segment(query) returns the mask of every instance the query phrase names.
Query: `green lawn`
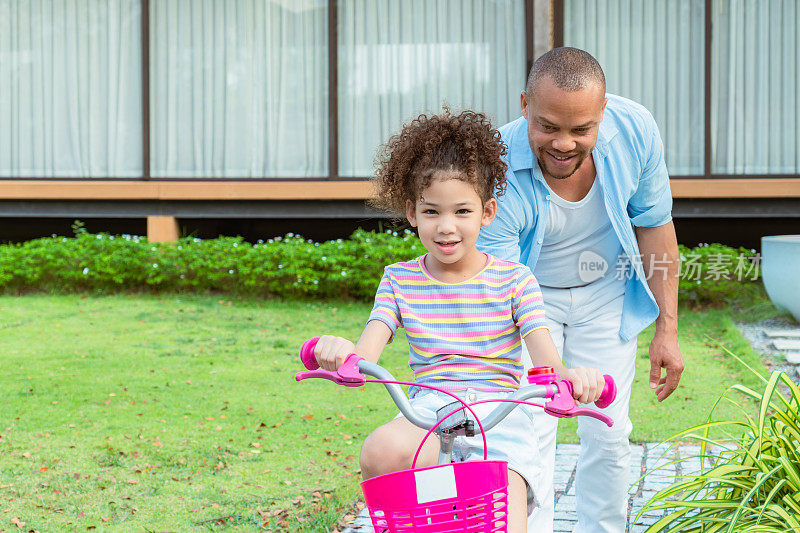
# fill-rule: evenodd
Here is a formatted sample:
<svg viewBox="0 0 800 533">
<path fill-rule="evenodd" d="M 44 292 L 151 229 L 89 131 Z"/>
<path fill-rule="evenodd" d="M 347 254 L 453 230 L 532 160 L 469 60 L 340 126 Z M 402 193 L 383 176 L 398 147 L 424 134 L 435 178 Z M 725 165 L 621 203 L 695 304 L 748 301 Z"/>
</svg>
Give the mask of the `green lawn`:
<svg viewBox="0 0 800 533">
<path fill-rule="evenodd" d="M 325 382 L 294 382 L 300 342 L 313 335 L 328 333 L 357 337 L 370 306 L 339 302 L 325 304 L 250 300 L 205 296 L 52 296 L 0 297 L 1 352 L 0 385 L 4 405 L 0 425 L 0 530 L 132 530 L 281 529 L 298 530 L 297 514 L 307 531 L 325 531 L 353 504 L 358 492 L 357 458 L 361 440 L 372 428 L 394 415 L 394 407 L 379 385 L 352 390 Z M 646 333 L 639 345 L 639 374 L 633 396 L 634 441 L 657 441 L 704 419 L 717 396 L 730 384 L 738 381 L 758 386 L 754 378 L 705 338 L 711 335 L 760 368 L 760 363 L 722 310 L 702 313 L 682 312 L 682 345 L 687 364 L 681 388 L 661 405 L 647 386 Z M 383 362 L 395 375 L 408 379 L 405 341 L 400 335 L 387 350 Z M 566 422 L 560 429 L 562 441 L 574 441 L 574 427 Z"/>
</svg>

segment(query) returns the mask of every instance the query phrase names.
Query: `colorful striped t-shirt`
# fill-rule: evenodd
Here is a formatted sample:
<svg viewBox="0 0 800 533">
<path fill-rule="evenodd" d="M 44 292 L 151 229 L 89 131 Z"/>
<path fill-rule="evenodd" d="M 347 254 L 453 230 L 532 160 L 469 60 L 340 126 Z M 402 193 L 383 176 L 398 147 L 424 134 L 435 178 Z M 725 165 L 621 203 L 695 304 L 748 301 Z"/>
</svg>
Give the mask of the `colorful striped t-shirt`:
<svg viewBox="0 0 800 533">
<path fill-rule="evenodd" d="M 398 327 L 404 327 L 410 347 L 409 363 L 414 373 L 416 382 L 449 390 L 463 390 L 469 388 L 482 391 L 508 390 L 518 388 L 523 372 L 521 338 L 535 329 L 545 327 L 542 296 L 538 283 L 527 266 L 499 259 L 487 254 L 487 263 L 481 271 L 469 280 L 450 284 L 435 279 L 426 269 L 423 256 L 407 262 L 396 263 L 386 267 L 375 298 L 375 304 L 368 320 L 382 320 L 394 333 Z"/>
</svg>

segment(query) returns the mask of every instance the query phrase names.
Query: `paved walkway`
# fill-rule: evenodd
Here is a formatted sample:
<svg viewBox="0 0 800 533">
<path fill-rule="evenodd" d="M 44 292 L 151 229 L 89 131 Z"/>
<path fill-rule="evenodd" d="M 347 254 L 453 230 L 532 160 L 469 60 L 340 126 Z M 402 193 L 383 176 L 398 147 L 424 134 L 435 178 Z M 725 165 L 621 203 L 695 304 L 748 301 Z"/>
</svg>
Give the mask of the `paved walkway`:
<svg viewBox="0 0 800 533">
<path fill-rule="evenodd" d="M 667 445 L 651 444 L 633 444 L 632 449 L 628 510 L 629 508 L 627 531 L 631 533 L 644 532 L 648 526 L 664 516 L 665 512 L 649 513 L 643 514 L 638 521 L 635 519 L 638 512 L 646 501 L 650 499 L 656 492 L 672 483 L 679 475 L 699 470 L 699 459 L 686 459 L 680 462 L 666 466 L 670 462 L 693 456 L 699 453 L 699 446 L 690 446 L 686 445 L 674 447 L 665 455 Z M 569 444 L 557 445 L 556 469 L 554 478 L 555 490 L 555 511 L 554 532 L 571 532 L 576 523 L 574 478 L 579 449 L 579 445 Z M 365 510 L 341 533 L 364 533 L 373 531 L 369 518 Z M 647 472 L 647 476 L 641 477 Z"/>
</svg>

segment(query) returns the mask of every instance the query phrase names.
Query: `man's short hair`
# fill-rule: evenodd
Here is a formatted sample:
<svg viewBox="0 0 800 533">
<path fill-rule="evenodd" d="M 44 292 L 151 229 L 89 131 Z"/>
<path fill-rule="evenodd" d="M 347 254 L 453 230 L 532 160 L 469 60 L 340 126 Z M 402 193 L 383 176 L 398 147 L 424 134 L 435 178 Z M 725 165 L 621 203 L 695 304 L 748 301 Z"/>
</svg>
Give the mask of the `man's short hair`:
<svg viewBox="0 0 800 533">
<path fill-rule="evenodd" d="M 525 91 L 531 96 L 538 82 L 545 77 L 550 77 L 556 86 L 563 90 L 570 92 L 579 90 L 598 82 L 605 93 L 605 76 L 599 63 L 592 55 L 581 49 L 570 47 L 559 47 L 551 50 L 539 57 L 534 63 L 529 74 Z"/>
</svg>

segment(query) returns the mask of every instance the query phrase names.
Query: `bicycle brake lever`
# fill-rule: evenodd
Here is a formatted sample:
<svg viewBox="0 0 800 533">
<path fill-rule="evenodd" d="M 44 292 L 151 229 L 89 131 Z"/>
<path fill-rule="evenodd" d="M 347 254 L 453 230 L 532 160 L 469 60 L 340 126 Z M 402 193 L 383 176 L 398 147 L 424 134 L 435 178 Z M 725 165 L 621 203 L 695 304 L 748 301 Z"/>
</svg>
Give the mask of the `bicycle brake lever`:
<svg viewBox="0 0 800 533">
<path fill-rule="evenodd" d="M 364 385 L 366 381 L 365 377 L 360 371 L 357 363 L 364 359 L 354 354 L 350 354 L 342 365 L 335 371 L 329 371 L 320 369 L 309 371 L 300 372 L 295 375 L 295 379 L 298 381 L 311 378 L 318 378 L 327 379 L 341 385 L 352 387 L 356 387 Z"/>
<path fill-rule="evenodd" d="M 562 418 L 580 416 L 590 416 L 604 423 L 609 427 L 613 427 L 613 420 L 608 416 L 592 409 L 587 408 L 577 407 L 573 398 L 573 393 L 571 383 L 566 380 L 560 380 L 555 383 L 558 389 L 554 399 L 545 404 L 544 411 L 551 415 Z"/>
</svg>

